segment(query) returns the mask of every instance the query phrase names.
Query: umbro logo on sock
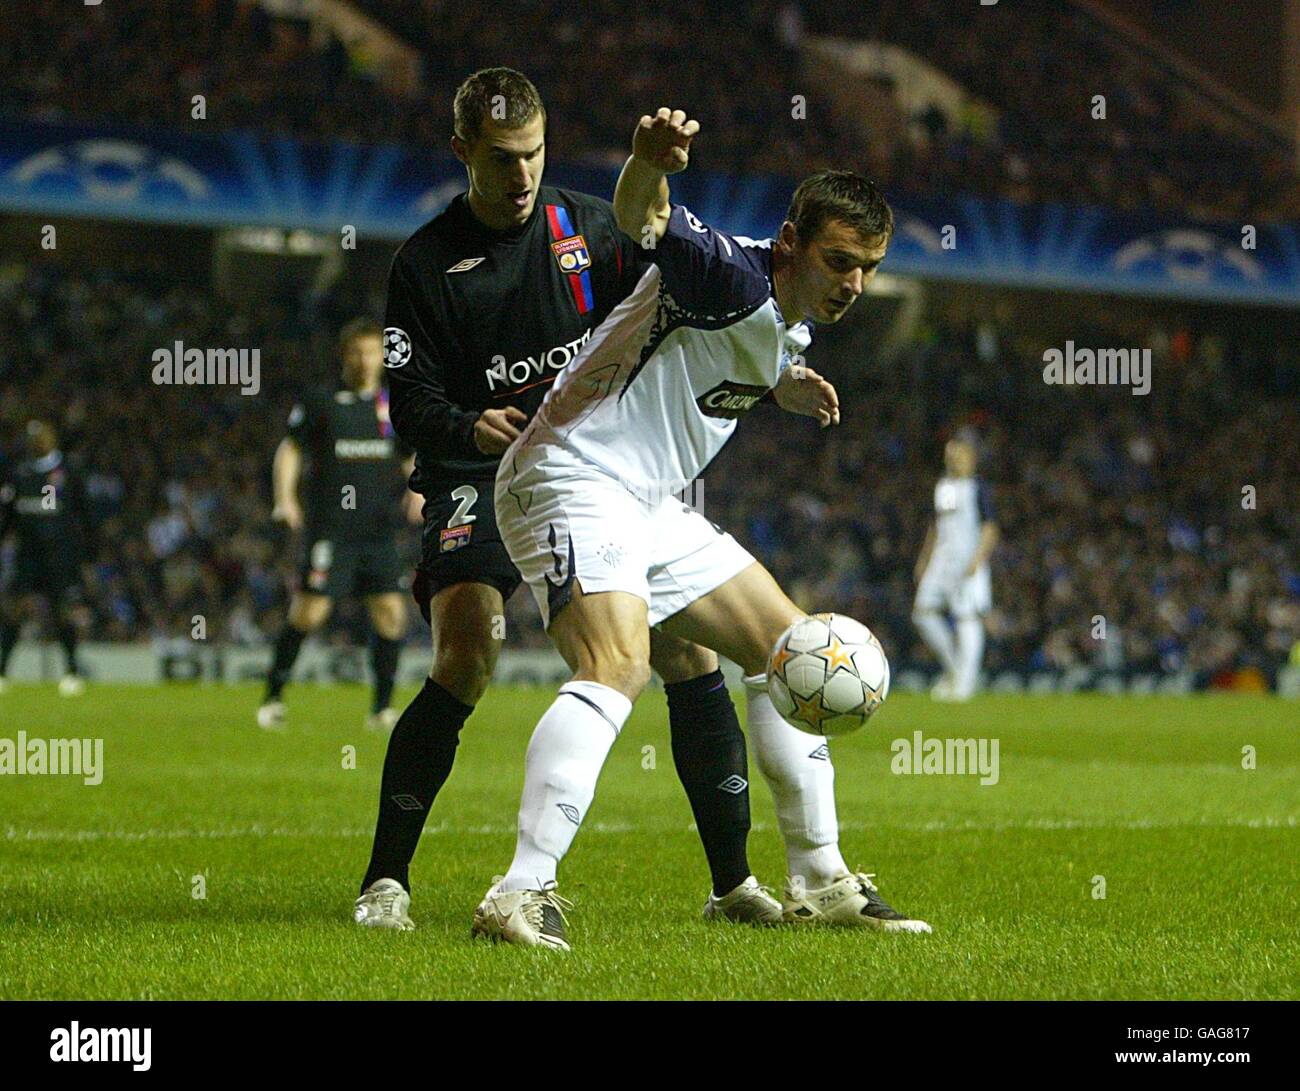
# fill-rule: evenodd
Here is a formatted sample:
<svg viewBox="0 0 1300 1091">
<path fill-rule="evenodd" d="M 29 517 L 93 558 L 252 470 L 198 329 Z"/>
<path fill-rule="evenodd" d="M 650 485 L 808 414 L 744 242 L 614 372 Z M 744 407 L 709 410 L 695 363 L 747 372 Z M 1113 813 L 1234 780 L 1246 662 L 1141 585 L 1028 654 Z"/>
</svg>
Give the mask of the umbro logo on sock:
<svg viewBox="0 0 1300 1091">
<path fill-rule="evenodd" d="M 422 810 L 423 806 L 417 798 L 409 794 L 399 794 L 390 798 L 400 808 L 405 811 Z"/>
<path fill-rule="evenodd" d="M 807 755 L 811 759 L 829 761 L 829 752 L 828 745 L 823 743 Z"/>
<path fill-rule="evenodd" d="M 717 786 L 717 788 L 730 794 L 737 795 L 747 788 L 748 784 L 746 779 L 736 774 L 732 774 Z"/>
<path fill-rule="evenodd" d="M 580 816 L 576 807 L 566 803 L 560 803 L 556 805 L 562 812 L 575 826 L 580 824 Z"/>
</svg>

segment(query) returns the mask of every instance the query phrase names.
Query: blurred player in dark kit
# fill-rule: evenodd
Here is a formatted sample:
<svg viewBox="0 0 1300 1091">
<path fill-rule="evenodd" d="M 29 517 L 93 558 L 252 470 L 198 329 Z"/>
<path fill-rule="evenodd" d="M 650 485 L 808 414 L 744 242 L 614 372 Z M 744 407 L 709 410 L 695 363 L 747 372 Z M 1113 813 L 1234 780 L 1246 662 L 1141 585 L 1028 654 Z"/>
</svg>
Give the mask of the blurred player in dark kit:
<svg viewBox="0 0 1300 1091">
<path fill-rule="evenodd" d="M 339 595 L 363 596 L 372 623 L 371 660 L 374 686 L 369 728 L 388 730 L 398 719 L 390 704 L 406 620 L 404 566 L 395 542 L 397 502 L 403 474 L 410 472 L 410 459 L 403 456 L 389 417 L 388 394 L 382 383 L 382 329 L 369 319 L 356 319 L 341 330 L 342 386 L 312 391 L 293 407 L 286 436 L 277 449 L 273 466 L 274 518 L 294 532 L 303 531 L 304 547 L 298 587 L 291 599 L 287 622 L 275 643 L 265 698 L 256 716 L 260 727 L 278 730 L 287 715 L 281 695 L 306 636 L 326 622 Z M 305 507 L 298 497 L 306 460 L 311 464 Z M 404 507 L 413 522 L 418 516 L 418 499 L 407 492 Z"/>
<path fill-rule="evenodd" d="M 0 691 L 4 690 L 6 672 L 24 620 L 35 613 L 42 598 L 47 603 L 65 659 L 65 673 L 59 684 L 60 695 L 76 696 L 85 689 L 77 657 L 78 633 L 87 625 L 80 574 L 87 530 L 83 493 L 77 476 L 70 470 L 53 426 L 35 419 L 25 427 L 26 458 L 18 463 L 10 479 L 0 486 L 0 541 L 12 528 L 17 540 L 13 577 L 0 600 Z"/>
</svg>

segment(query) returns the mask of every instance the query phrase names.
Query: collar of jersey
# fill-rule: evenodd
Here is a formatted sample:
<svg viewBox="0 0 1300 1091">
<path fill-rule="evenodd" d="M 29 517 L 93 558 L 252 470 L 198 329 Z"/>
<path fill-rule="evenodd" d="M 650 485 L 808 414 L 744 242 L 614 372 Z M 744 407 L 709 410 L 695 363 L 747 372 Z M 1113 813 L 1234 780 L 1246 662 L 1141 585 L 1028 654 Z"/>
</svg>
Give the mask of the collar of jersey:
<svg viewBox="0 0 1300 1091">
<path fill-rule="evenodd" d="M 813 329 L 813 323 L 807 319 L 801 319 L 791 325 L 786 323 L 775 294 L 775 284 L 773 268 L 773 256 L 776 239 L 765 240 L 768 244 L 764 249 L 765 274 L 769 285 L 770 293 L 770 298 L 778 320 L 785 329 L 792 330 L 802 325 L 806 325 L 811 333 Z"/>
<path fill-rule="evenodd" d="M 467 192 L 458 195 L 455 200 L 460 202 L 461 212 L 469 232 L 483 241 L 493 244 L 510 245 L 520 242 L 533 225 L 543 203 L 541 186 L 528 219 L 522 225 L 502 231 L 495 230 L 482 223 L 475 215 L 469 205 Z"/>
</svg>

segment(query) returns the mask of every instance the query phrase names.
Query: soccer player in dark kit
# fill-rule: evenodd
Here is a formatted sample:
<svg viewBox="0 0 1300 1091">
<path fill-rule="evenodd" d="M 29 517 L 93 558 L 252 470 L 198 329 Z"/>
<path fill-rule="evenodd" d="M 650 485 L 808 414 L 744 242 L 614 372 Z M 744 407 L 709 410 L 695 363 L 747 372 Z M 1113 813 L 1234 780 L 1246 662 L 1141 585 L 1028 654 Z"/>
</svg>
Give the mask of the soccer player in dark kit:
<svg viewBox="0 0 1300 1091">
<path fill-rule="evenodd" d="M 521 583 L 497 529 L 492 488 L 499 459 L 538 406 L 549 386 L 643 273 L 632 241 L 619 233 L 608 201 L 543 185 L 546 114 L 537 90 L 523 75 L 504 67 L 475 72 L 455 94 L 453 151 L 467 168 L 469 189 L 400 247 L 390 273 L 384 352 L 396 431 L 417 453 L 411 487 L 425 496 L 424 551 L 412 591 L 432 629 L 433 657 L 429 678 L 393 730 L 382 776 L 381 800 L 373 849 L 353 918 L 366 927 L 410 930 L 408 870 L 433 801 L 450 773 L 462 726 L 487 687 L 496 663 L 504 602 Z M 713 880 L 705 916 L 768 924 L 779 922 L 781 907 L 750 873 L 745 844 L 750 826 L 746 746 L 714 653 L 658 633 L 652 635 L 652 664 L 666 684 L 674 761 L 693 810 Z"/>
<path fill-rule="evenodd" d="M 74 697 L 85 690 L 77 658 L 78 631 L 86 624 L 80 573 L 87 531 L 82 493 L 77 478 L 70 470 L 52 425 L 35 419 L 26 426 L 26 459 L 18 463 L 10 479 L 0 485 L 0 541 L 11 528 L 17 540 L 13 577 L 6 594 L 0 597 L 0 693 L 6 685 L 5 677 L 23 620 L 35 612 L 41 598 L 46 599 L 65 658 L 65 674 L 59 683 L 59 694 Z"/>
<path fill-rule="evenodd" d="M 292 408 L 287 435 L 277 449 L 273 466 L 274 518 L 294 532 L 303 531 L 304 547 L 298 586 L 291 599 L 287 622 L 276 641 L 264 701 L 256 714 L 259 725 L 272 731 L 283 726 L 287 711 L 281 697 L 305 637 L 325 623 L 338 596 L 355 594 L 364 598 L 372 624 L 371 659 L 374 687 L 369 727 L 387 731 L 398 719 L 389 707 L 406 620 L 404 564 L 395 545 L 397 499 L 412 462 L 403 456 L 389 418 L 388 395 L 382 384 L 382 328 L 370 319 L 355 319 L 341 330 L 342 386 L 314 391 Z M 418 498 L 407 492 L 405 507 L 409 518 L 418 522 Z M 298 494 L 306 459 L 310 464 L 305 509 Z"/>
</svg>

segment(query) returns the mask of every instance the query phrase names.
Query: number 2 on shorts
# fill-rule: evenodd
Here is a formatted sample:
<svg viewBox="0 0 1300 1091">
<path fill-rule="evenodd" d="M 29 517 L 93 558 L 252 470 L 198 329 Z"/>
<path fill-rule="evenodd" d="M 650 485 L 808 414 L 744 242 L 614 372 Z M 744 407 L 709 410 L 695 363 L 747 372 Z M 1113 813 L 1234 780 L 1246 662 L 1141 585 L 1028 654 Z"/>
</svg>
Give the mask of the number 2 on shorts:
<svg viewBox="0 0 1300 1091">
<path fill-rule="evenodd" d="M 477 515 L 467 514 L 478 500 L 478 490 L 471 485 L 464 485 L 455 489 L 451 494 L 452 499 L 457 500 L 458 504 L 447 524 L 448 529 L 471 523 L 477 519 Z"/>
</svg>

